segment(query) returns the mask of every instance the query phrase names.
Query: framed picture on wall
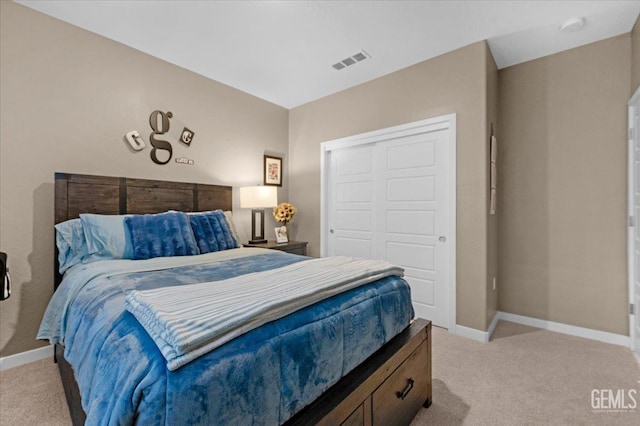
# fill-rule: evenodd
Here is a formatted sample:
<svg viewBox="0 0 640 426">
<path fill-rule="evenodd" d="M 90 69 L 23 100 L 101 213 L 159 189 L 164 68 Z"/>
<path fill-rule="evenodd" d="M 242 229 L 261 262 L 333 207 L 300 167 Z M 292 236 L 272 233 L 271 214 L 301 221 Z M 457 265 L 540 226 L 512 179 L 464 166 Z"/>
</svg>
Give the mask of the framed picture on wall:
<svg viewBox="0 0 640 426">
<path fill-rule="evenodd" d="M 277 186 L 282 187 L 282 158 L 268 155 L 264 155 L 264 185 Z"/>
</svg>

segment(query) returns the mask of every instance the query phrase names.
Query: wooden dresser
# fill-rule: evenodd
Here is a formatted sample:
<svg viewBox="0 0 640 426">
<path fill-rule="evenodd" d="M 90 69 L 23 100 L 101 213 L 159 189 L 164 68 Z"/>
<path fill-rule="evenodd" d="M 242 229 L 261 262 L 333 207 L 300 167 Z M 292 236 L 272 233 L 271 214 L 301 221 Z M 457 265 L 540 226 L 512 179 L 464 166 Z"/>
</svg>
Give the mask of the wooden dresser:
<svg viewBox="0 0 640 426">
<path fill-rule="evenodd" d="M 310 424 L 329 425 L 408 425 L 423 406 L 427 408 L 431 405 L 432 397 L 431 354 L 431 321 L 417 319 L 405 330 L 369 359 L 373 362 L 368 362 L 358 367 L 342 379 L 332 388 L 286 423 L 286 425 L 306 425 Z"/>
</svg>

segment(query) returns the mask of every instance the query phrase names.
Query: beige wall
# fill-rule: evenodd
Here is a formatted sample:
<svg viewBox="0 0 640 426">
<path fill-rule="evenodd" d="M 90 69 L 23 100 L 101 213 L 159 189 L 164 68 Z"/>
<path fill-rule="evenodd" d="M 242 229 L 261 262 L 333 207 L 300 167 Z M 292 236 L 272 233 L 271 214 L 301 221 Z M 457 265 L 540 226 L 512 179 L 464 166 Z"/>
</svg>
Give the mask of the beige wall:
<svg viewBox="0 0 640 426">
<path fill-rule="evenodd" d="M 487 43 L 480 42 L 296 108 L 290 111 L 289 134 L 290 182 L 289 195 L 298 208 L 299 214 L 294 222 L 296 237 L 310 242 L 309 247 L 311 255 L 318 255 L 320 243 L 320 144 L 325 141 L 451 113 L 457 113 L 457 238 L 457 324 L 481 330 L 486 329 L 487 321 L 486 285 L 487 269 L 487 194 L 486 190 L 487 168 L 487 119 L 486 115 L 487 61 Z"/>
<path fill-rule="evenodd" d="M 639 16 L 631 32 L 631 94 L 634 94 L 636 90 L 640 87 L 640 16 Z"/>
<path fill-rule="evenodd" d="M 8 252 L 15 291 L 9 300 L 0 302 L 0 356 L 6 356 L 42 345 L 34 340 L 43 312 L 52 293 L 53 245 L 53 174 L 57 171 L 233 185 L 255 184 L 262 181 L 262 157 L 264 152 L 287 154 L 289 111 L 132 49 L 11 2 L 2 1 L 0 12 L 0 94 L 0 250 Z M 154 109 L 169 109 L 196 133 L 191 148 L 174 147 L 174 155 L 194 159 L 194 166 L 172 163 L 162 166 L 151 163 L 149 149 L 133 155 L 121 140 L 125 132 L 136 128 L 147 137 L 149 133 L 148 116 Z M 249 215 L 242 211 L 236 211 L 245 236 L 250 232 Z M 267 228 L 272 229 L 273 219 L 267 214 Z M 281 191 L 281 198 L 286 198 L 286 185 Z"/>
<path fill-rule="evenodd" d="M 638 17 L 634 26 L 631 33 L 632 55 L 631 83 L 631 94 L 635 93 L 635 92 L 640 86 L 640 17 Z"/>
<path fill-rule="evenodd" d="M 498 243 L 498 222 L 500 213 L 497 209 L 494 215 L 487 215 L 487 265 L 486 288 L 486 317 L 484 330 L 487 329 L 497 312 L 498 308 L 498 286 L 494 291 L 493 286 L 493 281 L 498 275 L 499 248 Z M 492 126 L 497 139 L 499 130 L 498 121 L 498 70 L 491 52 L 487 46 L 485 51 L 486 59 L 486 79 L 487 83 L 486 90 L 487 95 L 486 100 L 486 135 L 485 139 L 487 144 L 486 151 L 486 164 L 489 168 L 490 160 L 490 139 Z M 487 191 L 486 196 L 489 201 L 490 197 L 490 169 L 488 169 L 485 186 Z"/>
<path fill-rule="evenodd" d="M 500 256 L 499 279 L 499 310 L 614 333 L 628 335 L 628 293 L 626 277 L 626 163 L 627 103 L 630 91 L 630 35 L 627 34 L 504 69 L 499 72 L 499 121 L 500 125 L 499 188 L 499 236 Z"/>
</svg>

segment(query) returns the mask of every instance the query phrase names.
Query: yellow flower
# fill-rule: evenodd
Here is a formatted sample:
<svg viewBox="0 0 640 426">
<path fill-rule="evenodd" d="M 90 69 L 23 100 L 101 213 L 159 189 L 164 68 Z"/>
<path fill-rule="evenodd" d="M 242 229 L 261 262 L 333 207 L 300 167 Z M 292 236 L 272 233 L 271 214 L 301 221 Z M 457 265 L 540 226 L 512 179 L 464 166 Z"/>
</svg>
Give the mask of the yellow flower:
<svg viewBox="0 0 640 426">
<path fill-rule="evenodd" d="M 277 222 L 281 222 L 285 225 L 290 221 L 291 221 L 295 214 L 297 210 L 291 203 L 283 202 L 273 209 L 273 217 Z"/>
</svg>

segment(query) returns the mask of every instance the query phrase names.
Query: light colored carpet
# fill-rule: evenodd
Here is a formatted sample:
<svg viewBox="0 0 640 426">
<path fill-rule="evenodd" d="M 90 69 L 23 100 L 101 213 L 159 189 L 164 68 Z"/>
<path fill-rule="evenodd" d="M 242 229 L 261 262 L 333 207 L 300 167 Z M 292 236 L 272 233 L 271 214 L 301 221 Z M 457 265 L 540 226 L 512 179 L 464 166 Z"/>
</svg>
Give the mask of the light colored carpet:
<svg viewBox="0 0 640 426">
<path fill-rule="evenodd" d="M 629 350 L 621 347 L 500 321 L 490 344 L 485 344 L 448 334 L 445 330 L 433 328 L 433 405 L 428 409 L 422 409 L 411 425 L 433 425 L 640 425 L 640 367 Z M 50 360 L 45 360 L 0 372 L 0 425 L 70 425 L 70 420 L 56 365 Z M 636 390 L 637 408 L 625 412 L 593 412 L 591 405 L 591 393 L 593 389 Z"/>
<path fill-rule="evenodd" d="M 32 425 L 36 426 L 69 426 L 71 422 L 62 385 L 56 364 L 50 358 L 6 370 L 0 372 L 0 426 Z"/>
<path fill-rule="evenodd" d="M 629 349 L 617 346 L 506 322 L 500 321 L 495 329 L 491 342 L 487 344 L 449 335 L 445 330 L 435 328 L 433 334 L 433 405 L 428 409 L 422 409 L 413 421 L 412 426 L 431 424 L 440 426 L 465 424 L 476 425 L 640 425 L 640 366 Z M 638 403 L 636 410 L 623 413 L 594 413 L 591 407 L 591 393 L 592 389 L 636 390 L 635 397 Z"/>
</svg>

